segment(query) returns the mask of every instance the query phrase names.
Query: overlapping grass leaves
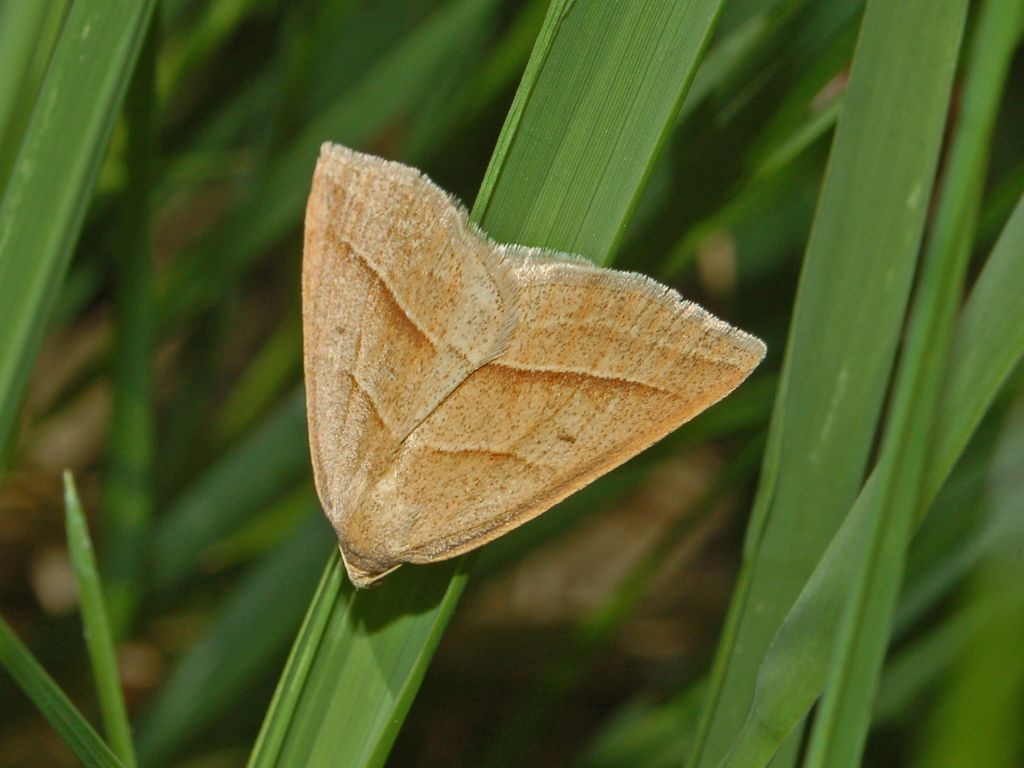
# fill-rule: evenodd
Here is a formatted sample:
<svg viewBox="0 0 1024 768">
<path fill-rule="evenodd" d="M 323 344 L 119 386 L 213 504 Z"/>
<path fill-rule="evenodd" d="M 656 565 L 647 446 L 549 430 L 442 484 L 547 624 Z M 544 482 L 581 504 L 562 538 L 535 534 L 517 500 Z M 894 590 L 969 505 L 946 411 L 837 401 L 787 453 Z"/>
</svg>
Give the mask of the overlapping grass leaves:
<svg viewBox="0 0 1024 768">
<path fill-rule="evenodd" d="M 949 94 L 948 51 L 933 44 L 930 35 L 941 35 L 946 19 L 931 15 L 928 25 L 898 4 L 873 3 L 869 7 L 861 35 L 805 260 L 758 494 L 745 545 L 745 561 L 719 649 L 702 730 L 690 765 L 715 767 L 724 756 L 747 716 L 758 668 L 768 645 L 854 500 L 862 482 L 905 311 L 939 151 Z"/>
</svg>

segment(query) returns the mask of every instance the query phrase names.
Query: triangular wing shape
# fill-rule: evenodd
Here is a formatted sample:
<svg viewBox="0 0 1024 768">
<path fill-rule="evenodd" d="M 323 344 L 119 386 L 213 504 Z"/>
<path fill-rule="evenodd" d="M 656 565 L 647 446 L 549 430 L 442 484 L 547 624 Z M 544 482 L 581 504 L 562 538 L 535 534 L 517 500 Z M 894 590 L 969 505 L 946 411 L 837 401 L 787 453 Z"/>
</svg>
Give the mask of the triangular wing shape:
<svg viewBox="0 0 1024 768">
<path fill-rule="evenodd" d="M 515 320 L 515 284 L 499 254 L 469 228 L 464 211 L 414 169 L 328 144 L 323 146 L 307 208 L 302 282 L 305 374 L 311 453 L 318 494 L 342 542 L 353 529 L 348 517 L 366 487 L 377 482 L 409 434 L 467 376 L 507 347 Z"/>
<path fill-rule="evenodd" d="M 765 356 L 763 342 L 726 324 L 668 288 L 640 275 L 596 268 L 583 260 L 550 256 L 536 250 L 493 246 L 503 262 L 511 264 L 518 299 L 517 322 L 508 349 L 467 377 L 405 440 L 393 464 L 377 484 L 367 488 L 351 518 L 353 524 L 341 541 L 350 573 L 358 585 L 366 585 L 403 562 L 428 562 L 452 557 L 488 542 L 537 515 L 658 440 L 733 390 Z"/>
</svg>

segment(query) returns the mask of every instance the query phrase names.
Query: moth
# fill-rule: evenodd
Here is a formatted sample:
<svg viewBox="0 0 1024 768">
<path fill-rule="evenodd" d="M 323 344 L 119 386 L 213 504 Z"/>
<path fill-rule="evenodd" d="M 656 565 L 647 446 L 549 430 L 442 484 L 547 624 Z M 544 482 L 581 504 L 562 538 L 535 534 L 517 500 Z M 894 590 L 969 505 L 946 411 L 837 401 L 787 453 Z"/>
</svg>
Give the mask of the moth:
<svg viewBox="0 0 1024 768">
<path fill-rule="evenodd" d="M 450 558 L 480 546 L 525 523 L 657 441 L 735 389 L 762 360 L 766 348 L 760 340 L 725 323 L 669 288 L 639 274 L 600 268 L 580 257 L 528 247 L 495 243 L 469 221 L 466 210 L 416 169 L 328 143 L 322 147 L 307 206 L 302 274 L 303 343 L 310 449 L 316 486 L 324 511 L 335 529 L 349 578 L 364 588 L 405 563 L 428 563 Z"/>
</svg>

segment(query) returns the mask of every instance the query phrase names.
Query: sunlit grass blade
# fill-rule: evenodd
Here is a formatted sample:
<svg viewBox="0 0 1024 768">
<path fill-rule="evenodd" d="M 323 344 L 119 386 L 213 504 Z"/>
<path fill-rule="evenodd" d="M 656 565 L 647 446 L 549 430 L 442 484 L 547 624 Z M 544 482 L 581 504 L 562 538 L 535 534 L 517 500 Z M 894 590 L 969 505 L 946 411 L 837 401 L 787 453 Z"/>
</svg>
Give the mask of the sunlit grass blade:
<svg viewBox="0 0 1024 768">
<path fill-rule="evenodd" d="M 39 709 L 43 715 L 57 731 L 63 740 L 86 768 L 116 768 L 122 764 L 24 645 L 16 636 L 4 619 L 0 617 L 0 663 Z"/>
<path fill-rule="evenodd" d="M 705 719 L 690 765 L 708 768 L 719 764 L 740 730 L 750 705 L 760 664 L 770 642 L 854 500 L 861 485 L 890 374 L 920 242 L 946 114 L 949 84 L 939 77 L 948 52 L 935 48 L 926 33 L 934 26 L 900 14 L 889 28 L 863 26 L 803 267 L 759 489 L 745 543 L 745 561 L 718 652 Z"/>
<path fill-rule="evenodd" d="M 155 128 L 154 119 L 155 61 L 159 35 L 155 21 L 142 48 L 136 70 L 125 100 L 127 182 L 120 202 L 123 215 L 115 271 L 115 338 L 113 346 L 112 376 L 114 393 L 103 498 L 105 568 L 109 613 L 115 635 L 121 636 L 130 624 L 138 602 L 153 508 L 152 474 L 155 449 L 155 408 L 152 389 L 155 323 L 155 294 L 153 256 L 151 245 L 151 191 L 153 184 Z"/>
<path fill-rule="evenodd" d="M 154 5 L 154 0 L 77 0 L 68 13 L 0 207 L 0 279 L 5 299 L 0 304 L 0 447 L 7 443 L 35 355 L 69 261 L 95 179 Z"/>
<path fill-rule="evenodd" d="M 712 27 L 720 3 L 704 1 L 682 9 L 669 3 L 647 2 L 625 9 L 558 1 L 551 6 L 471 216 L 495 237 L 578 251 L 606 264 L 628 217 L 657 150 L 672 121 Z M 251 764 L 324 764 L 379 765 L 384 761 L 464 584 L 466 575 L 449 565 L 404 570 L 390 576 L 380 589 L 353 594 L 350 588 L 319 592 L 311 615 L 323 615 L 325 604 L 335 604 L 322 634 L 300 638 L 317 649 L 297 648 L 285 676 L 290 688 L 269 715 Z M 291 671 L 298 658 L 310 667 L 304 676 Z M 562 210 L 556 221 L 547 214 Z"/>
<path fill-rule="evenodd" d="M 492 237 L 500 241 L 539 245 L 582 255 L 605 264 L 613 255 L 662 144 L 670 131 L 709 38 L 721 4 L 715 0 L 698 0 L 683 7 L 661 2 L 638 3 L 627 9 L 599 4 L 553 2 L 494 154 L 474 212 Z M 602 49 L 602 57 L 587 58 L 577 55 L 581 48 Z M 546 141 L 523 141 L 523 124 Z"/>
<path fill-rule="evenodd" d="M 126 767 L 130 768 L 136 764 L 129 720 L 121 686 L 112 631 L 105 605 L 102 587 L 84 514 L 71 472 L 64 472 L 64 485 L 67 533 L 69 550 L 77 584 L 84 633 L 105 728 L 112 750 Z"/>
</svg>

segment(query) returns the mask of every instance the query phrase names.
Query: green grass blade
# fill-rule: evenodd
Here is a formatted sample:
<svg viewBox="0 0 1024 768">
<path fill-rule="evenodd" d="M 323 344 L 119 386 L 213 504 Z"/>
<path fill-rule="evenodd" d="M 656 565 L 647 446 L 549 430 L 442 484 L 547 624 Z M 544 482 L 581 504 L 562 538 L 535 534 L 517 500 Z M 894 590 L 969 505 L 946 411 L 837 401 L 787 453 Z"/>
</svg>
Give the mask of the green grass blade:
<svg viewBox="0 0 1024 768">
<path fill-rule="evenodd" d="M 160 688 L 139 727 L 137 738 L 140 760 L 146 766 L 167 764 L 191 738 L 208 730 L 252 688 L 254 681 L 285 653 L 302 619 L 307 596 L 315 584 L 325 554 L 331 551 L 332 533 L 317 509 L 308 511 L 307 519 L 286 541 L 250 570 L 220 608 L 201 640 L 184 655 Z"/>
<path fill-rule="evenodd" d="M 586 256 L 599 263 L 606 263 L 614 253 L 659 150 L 670 130 L 708 41 L 721 4 L 715 0 L 693 0 L 687 3 L 636 2 L 627 7 L 571 2 L 553 2 L 483 183 L 474 214 L 498 241 L 544 246 Z M 527 142 L 522 125 L 545 140 Z M 602 50 L 602 56 L 580 57 L 579 50 Z"/>
<path fill-rule="evenodd" d="M 874 475 L 878 490 L 865 514 L 866 548 L 860 552 L 837 636 L 825 693 L 816 717 L 806 764 L 810 768 L 859 765 L 870 725 L 870 714 L 891 631 L 892 618 L 902 582 L 906 551 L 922 499 L 924 471 L 955 319 L 970 256 L 984 182 L 989 145 L 1010 60 L 1018 38 L 1024 5 L 1020 0 L 991 0 L 983 5 L 967 71 L 962 115 L 953 141 L 932 231 L 925 254 L 906 346 L 895 380 L 893 401 Z M 902 25 L 919 24 L 925 12 L 940 20 L 931 43 L 946 56 L 935 76 L 948 78 L 950 88 L 969 4 L 964 0 L 951 0 L 943 4 L 906 2 Z M 900 23 L 898 15 L 886 21 Z"/>
<path fill-rule="evenodd" d="M 831 629 L 839 619 L 856 556 L 863 544 L 867 511 L 876 500 L 878 482 L 873 476 L 776 639 L 760 673 L 754 709 L 733 755 L 734 765 L 755 763 L 756 743 L 762 743 L 762 761 L 778 741 L 809 708 L 824 681 L 831 645 Z M 949 403 L 949 393 L 964 374 L 963 366 L 983 365 L 991 369 L 991 377 L 979 378 L 967 372 L 976 387 L 969 391 L 957 384 L 955 388 L 962 402 L 961 414 L 941 422 L 932 442 L 939 448 L 932 456 L 925 475 L 930 480 L 922 509 L 928 506 L 1003 379 L 1024 350 L 1023 325 L 1014 311 L 1012 294 L 1001 297 L 992 293 L 993 280 L 1010 280 L 1011 291 L 1020 259 L 1013 249 L 1020 249 L 1023 209 L 1013 217 L 978 282 L 957 329 L 954 350 L 972 348 L 972 356 L 952 355 L 945 402 Z M 987 140 L 985 120 L 993 118 L 1002 79 L 997 70 L 975 78 L 989 89 L 988 104 L 976 104 L 981 126 L 963 126 L 957 140 L 977 154 L 958 178 L 951 167 L 947 190 L 959 187 L 959 195 L 980 193 L 980 170 Z M 993 329 L 980 327 L 971 319 L 982 307 L 989 319 L 1000 318 L 999 330 L 1005 331 L 997 345 L 986 341 Z M 1009 49 L 1004 45 L 991 48 L 995 60 L 1005 66 Z M 991 355 L 988 359 L 972 357 L 975 343 Z M 945 213 L 960 216 L 960 209 L 947 203 Z M 972 205 L 965 205 L 969 222 Z"/>
<path fill-rule="evenodd" d="M 339 552 L 335 549 L 329 558 L 308 611 L 294 643 L 287 663 L 272 700 L 262 728 L 253 749 L 249 766 L 272 765 L 278 760 L 287 731 L 287 726 L 294 717 L 305 686 L 307 677 L 316 657 L 319 646 L 323 639 L 332 610 L 337 603 L 337 595 L 345 588 L 346 576 Z"/>
<path fill-rule="evenodd" d="M 121 636 L 130 624 L 138 602 L 153 507 L 152 473 L 155 448 L 155 415 L 152 389 L 155 322 L 154 308 L 155 300 L 154 271 L 151 243 L 151 195 L 154 158 L 155 62 L 158 32 L 154 22 L 141 52 L 135 74 L 125 100 L 127 134 L 126 165 L 128 177 L 121 203 L 124 221 L 116 261 L 114 293 L 116 330 L 113 348 L 113 402 L 103 500 L 105 570 L 110 616 L 115 635 Z"/>
<path fill-rule="evenodd" d="M 825 683 L 831 656 L 834 630 L 841 618 L 858 553 L 865 549 L 866 514 L 878 490 L 876 479 L 871 477 L 773 641 L 758 674 L 755 699 L 744 728 L 738 736 L 730 757 L 732 765 L 764 765 L 785 734 L 809 711 Z M 955 382 L 965 376 L 963 365 L 992 365 L 997 375 L 980 381 L 976 388 L 962 391 L 963 415 L 950 421 L 940 422 L 934 445 L 956 449 L 931 453 L 926 476 L 935 481 L 923 499 L 921 510 L 927 509 L 970 437 L 973 426 L 972 415 L 990 404 L 1003 380 L 1024 356 L 1024 317 L 1015 310 L 1021 293 L 1012 291 L 1015 279 L 1019 291 L 1024 270 L 1024 202 L 1022 198 L 969 298 L 955 332 L 953 350 L 981 345 L 993 331 L 968 319 L 982 313 L 1003 319 L 997 330 L 1003 330 L 999 344 L 986 346 L 993 353 L 991 361 L 969 356 L 952 356 L 946 387 L 947 394 Z M 1001 291 L 1005 281 L 1009 283 L 1010 292 Z"/>
<path fill-rule="evenodd" d="M 0 663 L 39 709 L 86 768 L 116 768 L 122 764 L 33 656 L 17 637 L 4 619 L 0 617 Z"/>
<path fill-rule="evenodd" d="M 945 381 L 942 401 L 933 438 L 934 445 L 925 474 L 925 500 L 929 503 L 938 493 L 996 395 L 1024 356 L 1024 315 L 1019 312 L 1020 298 L 1024 293 L 1024 194 L 1020 194 L 1016 205 L 971 291 L 957 323 L 950 350 L 950 362 Z"/>
<path fill-rule="evenodd" d="M 529 242 L 578 251 L 606 264 L 695 68 L 721 4 L 707 1 L 680 6 L 650 1 L 622 8 L 567 2 L 552 4 L 472 214 L 491 235 L 515 242 Z M 319 592 L 310 615 L 321 617 L 332 607 L 321 632 L 303 635 L 295 651 L 251 764 L 378 765 L 383 762 L 465 583 L 465 573 L 449 563 L 433 567 L 401 569 L 376 590 L 354 594 L 347 585 Z M 557 220 L 546 216 L 550 210 L 562 210 Z"/>
<path fill-rule="evenodd" d="M 72 6 L 53 55 L 0 208 L 0 281 L 6 297 L 0 305 L 0 446 L 6 446 L 36 352 L 69 261 L 109 137 L 154 5 L 154 0 L 77 0 Z"/>
<path fill-rule="evenodd" d="M 70 0 L 60 0 L 46 3 L 18 2 L 5 2 L 0 5 L 0 192 L 6 185 L 11 167 L 16 155 L 55 41 Z"/>
<path fill-rule="evenodd" d="M 112 750 L 127 768 L 131 768 L 136 765 L 129 721 L 121 687 L 113 638 L 97 566 L 87 525 L 72 474 L 66 470 L 64 477 L 66 523 L 69 551 L 78 590 L 84 633 L 105 728 Z"/>
<path fill-rule="evenodd" d="M 418 571 L 410 569 L 394 574 L 395 581 L 377 590 L 355 592 L 349 583 L 335 584 L 340 593 L 322 593 L 318 602 L 331 606 L 321 637 L 309 636 L 317 644 L 307 674 L 301 678 L 286 669 L 286 679 L 301 686 L 301 691 L 285 693 L 284 698 L 293 706 L 283 735 L 272 733 L 265 738 L 280 741 L 280 751 L 274 755 L 262 752 L 255 756 L 250 765 L 382 765 L 425 673 L 430 660 L 457 602 L 452 596 L 461 593 L 466 581 L 466 559 Z M 304 661 L 311 649 L 302 649 L 292 657 Z M 322 611 L 321 604 L 311 609 L 314 617 Z"/>
<path fill-rule="evenodd" d="M 942 66 L 944 52 L 931 49 L 915 24 L 907 29 L 863 28 L 805 259 L 759 490 L 745 545 L 745 561 L 716 660 L 707 712 L 691 765 L 708 768 L 721 762 L 742 726 L 749 709 L 760 663 L 770 642 L 854 500 L 861 485 L 890 374 L 925 219 L 945 118 L 949 87 L 931 73 Z"/>
</svg>

